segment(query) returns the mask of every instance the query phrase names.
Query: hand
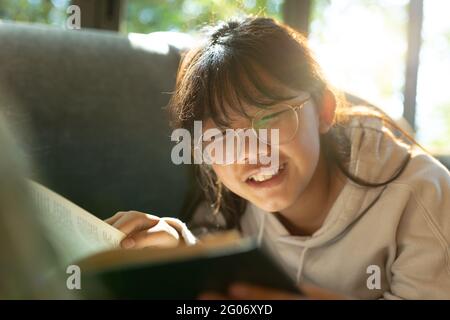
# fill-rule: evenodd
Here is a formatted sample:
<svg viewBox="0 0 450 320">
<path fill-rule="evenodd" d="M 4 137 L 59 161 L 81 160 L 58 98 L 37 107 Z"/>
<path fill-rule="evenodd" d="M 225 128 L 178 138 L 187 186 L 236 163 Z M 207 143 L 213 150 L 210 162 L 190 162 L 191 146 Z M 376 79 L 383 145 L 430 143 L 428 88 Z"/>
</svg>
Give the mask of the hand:
<svg viewBox="0 0 450 320">
<path fill-rule="evenodd" d="M 282 291 L 270 288 L 241 283 L 235 283 L 229 287 L 227 294 L 222 294 L 214 292 L 203 292 L 198 298 L 201 300 L 343 300 L 348 299 L 347 297 L 333 293 L 325 289 L 309 285 L 303 285 L 299 288 L 305 295 Z"/>
<path fill-rule="evenodd" d="M 104 221 L 126 234 L 126 238 L 122 240 L 121 244 L 122 248 L 128 249 L 132 248 L 157 247 L 175 247 L 184 241 L 177 230 L 177 225 L 169 218 L 160 218 L 160 217 L 136 211 L 130 211 L 126 212 L 118 212 L 113 216 Z"/>
</svg>

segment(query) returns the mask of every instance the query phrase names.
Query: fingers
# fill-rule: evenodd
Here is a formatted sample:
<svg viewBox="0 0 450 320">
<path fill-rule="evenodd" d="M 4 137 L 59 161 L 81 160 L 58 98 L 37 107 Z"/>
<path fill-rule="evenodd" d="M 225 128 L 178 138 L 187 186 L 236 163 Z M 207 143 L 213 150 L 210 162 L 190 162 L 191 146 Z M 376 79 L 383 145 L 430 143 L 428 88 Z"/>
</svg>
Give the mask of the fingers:
<svg viewBox="0 0 450 320">
<path fill-rule="evenodd" d="M 181 227 L 179 224 L 180 220 L 179 220 L 175 218 L 167 217 L 165 217 L 163 218 L 166 223 L 172 227 L 179 233 L 181 233 L 182 232 Z"/>
<path fill-rule="evenodd" d="M 148 229 L 158 224 L 160 220 L 159 217 L 135 211 L 130 211 L 128 212 L 119 212 L 115 215 L 107 220 L 111 225 L 124 233 L 128 235 L 134 232 L 139 231 L 144 229 Z"/>
<path fill-rule="evenodd" d="M 150 230 L 144 230 L 133 234 L 123 240 L 121 244 L 123 248 L 128 249 L 138 249 L 148 247 L 160 247 L 169 248 L 178 246 L 179 242 L 178 237 L 174 237 L 173 235 L 163 231 L 152 232 L 151 228 Z"/>
<path fill-rule="evenodd" d="M 104 220 L 107 223 L 111 225 L 115 223 L 118 219 L 126 213 L 127 212 L 120 211 L 118 212 L 111 217 Z"/>
<path fill-rule="evenodd" d="M 122 248 L 129 249 L 133 248 L 138 249 L 146 247 L 175 247 L 181 244 L 183 239 L 180 235 L 182 231 L 177 219 L 171 218 L 161 218 L 157 216 L 151 215 L 136 211 L 131 211 L 125 212 L 121 211 L 116 213 L 115 215 L 105 220 L 109 224 L 126 234 L 127 236 L 121 243 Z"/>
<path fill-rule="evenodd" d="M 146 247 L 177 247 L 180 241 L 180 236 L 176 229 L 170 225 L 163 219 L 159 219 L 156 225 L 150 228 L 139 228 L 132 232 L 121 242 L 121 246 L 126 249 L 132 249 L 130 248 L 138 249 Z M 120 218 L 119 221 L 115 223 L 117 224 L 120 222 Z"/>
</svg>

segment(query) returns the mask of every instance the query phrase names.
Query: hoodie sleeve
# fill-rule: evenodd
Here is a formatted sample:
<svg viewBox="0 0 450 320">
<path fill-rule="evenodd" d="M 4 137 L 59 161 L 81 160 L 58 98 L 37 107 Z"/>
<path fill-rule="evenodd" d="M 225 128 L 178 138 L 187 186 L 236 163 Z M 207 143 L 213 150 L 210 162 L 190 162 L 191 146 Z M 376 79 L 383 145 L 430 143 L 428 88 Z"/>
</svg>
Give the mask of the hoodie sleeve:
<svg viewBox="0 0 450 320">
<path fill-rule="evenodd" d="M 402 216 L 397 232 L 397 251 L 396 258 L 391 267 L 391 280 L 390 291 L 384 294 L 384 299 L 450 299 L 450 175 L 446 169 L 428 156 L 422 156 L 423 163 L 417 167 L 415 183 L 404 184 L 403 187 L 410 188 L 411 198 Z"/>
<path fill-rule="evenodd" d="M 171 226 L 176 229 L 181 238 L 187 246 L 188 245 L 193 245 L 197 243 L 198 241 L 197 239 L 185 224 L 180 220 L 176 218 L 169 217 L 160 218 L 166 222 Z"/>
</svg>

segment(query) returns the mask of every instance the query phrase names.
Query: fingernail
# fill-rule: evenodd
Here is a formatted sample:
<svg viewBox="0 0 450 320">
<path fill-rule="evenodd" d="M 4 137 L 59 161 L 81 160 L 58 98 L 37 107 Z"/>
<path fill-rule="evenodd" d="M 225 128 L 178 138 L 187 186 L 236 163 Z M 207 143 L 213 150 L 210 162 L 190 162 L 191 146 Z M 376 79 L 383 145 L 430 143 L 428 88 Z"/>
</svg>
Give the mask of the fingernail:
<svg viewBox="0 0 450 320">
<path fill-rule="evenodd" d="M 130 238 L 123 240 L 122 243 L 122 247 L 126 249 L 129 249 L 135 246 L 135 242 L 134 239 Z"/>
</svg>

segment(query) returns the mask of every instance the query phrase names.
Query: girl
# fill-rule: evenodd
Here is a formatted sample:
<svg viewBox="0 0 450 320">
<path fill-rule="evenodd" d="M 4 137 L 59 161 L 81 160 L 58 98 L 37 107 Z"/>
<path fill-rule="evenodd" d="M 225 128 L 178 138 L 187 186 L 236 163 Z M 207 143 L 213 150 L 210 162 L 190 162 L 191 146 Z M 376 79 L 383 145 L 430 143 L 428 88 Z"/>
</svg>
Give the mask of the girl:
<svg viewBox="0 0 450 320">
<path fill-rule="evenodd" d="M 347 107 L 342 97 L 327 83 L 302 36 L 287 26 L 268 18 L 248 18 L 218 25 L 211 29 L 207 40 L 199 47 L 191 50 L 182 61 L 177 78 L 177 87 L 170 104 L 174 127 L 193 131 L 195 120 L 203 120 L 203 129 L 216 128 L 222 131 L 228 128 L 279 129 L 279 141 L 264 141 L 271 153 L 276 147 L 279 154 L 279 166 L 269 172 L 265 165 L 246 163 L 198 165 L 198 175 L 210 206 L 200 205 L 191 220 L 191 227 L 206 225 L 222 228 L 238 228 L 242 234 L 255 236 L 274 253 L 299 283 L 309 283 L 336 293 L 327 297 L 350 297 L 366 299 L 391 299 L 450 298 L 450 174 L 440 163 L 419 148 L 415 142 L 382 113 L 370 107 Z M 107 221 L 129 235 L 122 244 L 125 248 L 158 245 L 177 245 L 182 242 L 194 243 L 195 239 L 184 224 L 175 219 L 160 218 L 136 212 L 120 212 Z M 241 284 L 230 289 L 229 298 L 295 298 L 289 294 Z M 243 154 L 247 160 L 258 156 L 257 152 Z M 313 297 L 318 297 L 317 291 L 305 289 Z M 207 143 L 227 143 L 219 139 Z M 224 297 L 210 293 L 207 297 Z"/>
</svg>

